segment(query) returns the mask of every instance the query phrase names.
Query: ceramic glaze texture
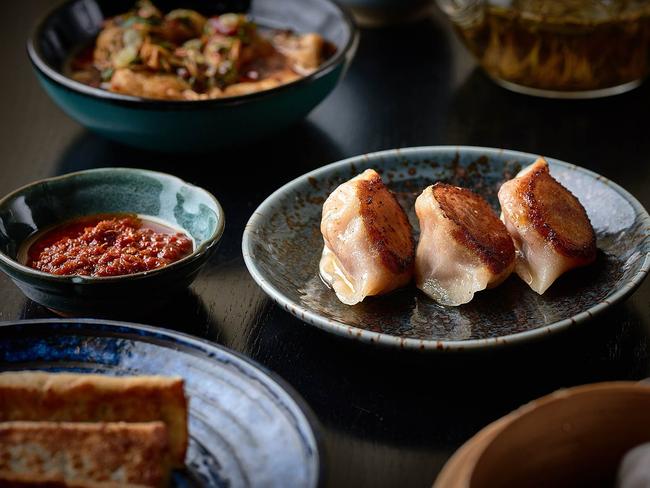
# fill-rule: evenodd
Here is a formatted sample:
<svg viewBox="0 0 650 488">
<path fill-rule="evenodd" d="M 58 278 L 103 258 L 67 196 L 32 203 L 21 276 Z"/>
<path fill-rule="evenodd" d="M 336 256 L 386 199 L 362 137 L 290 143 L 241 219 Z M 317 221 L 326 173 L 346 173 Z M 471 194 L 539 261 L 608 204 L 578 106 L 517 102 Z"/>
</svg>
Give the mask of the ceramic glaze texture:
<svg viewBox="0 0 650 488">
<path fill-rule="evenodd" d="M 424 188 L 438 180 L 468 188 L 485 197 L 498 213 L 497 193 L 501 184 L 536 159 L 537 155 L 488 148 L 432 147 L 387 151 L 353 158 L 327 166 L 295 180 L 276 192 L 261 205 L 248 223 L 244 237 L 243 250 L 247 265 L 254 278 L 272 298 L 302 320 L 335 333 L 369 342 L 420 349 L 438 349 L 480 347 L 535 338 L 584 320 L 628 295 L 644 278 L 650 265 L 650 217 L 632 196 L 605 178 L 573 165 L 550 159 L 551 174 L 577 196 L 585 207 L 597 234 L 598 256 L 594 265 L 566 273 L 542 296 L 538 295 L 514 274 L 496 289 L 479 292 L 471 303 L 458 307 L 440 306 L 411 286 L 384 296 L 369 298 L 353 307 L 343 305 L 323 283 L 318 274 L 318 263 L 323 245 L 319 227 L 323 202 L 335 187 L 367 168 L 376 168 L 403 205 L 417 234 L 419 225 L 413 209 L 414 200 Z"/>
<path fill-rule="evenodd" d="M 159 300 L 190 283 L 215 248 L 225 228 L 225 218 L 219 202 L 208 192 L 167 174 L 144 170 L 121 168 L 104 168 L 74 173 L 33 183 L 16 191 L 0 200 L 0 268 L 7 273 L 28 297 L 52 309 L 66 313 L 100 314 L 139 302 L 148 306 L 150 299 Z M 34 234 L 78 217 L 108 213 L 127 213 L 153 217 L 191 236 L 194 242 L 194 252 L 180 260 L 155 270 L 128 275 L 103 278 L 76 276 L 57 276 L 37 271 L 22 264 L 19 258 L 20 247 Z"/>
<path fill-rule="evenodd" d="M 77 217 L 102 213 L 115 213 L 124 212 L 141 214 L 159 218 L 185 231 L 192 236 L 197 248 L 202 248 L 204 243 L 212 237 L 222 223 L 216 211 L 213 197 L 203 190 L 193 187 L 174 177 L 160 173 L 120 168 L 108 168 L 72 174 L 34 184 L 22 189 L 0 202 L 0 218 L 5 229 L 3 233 L 11 242 L 6 251 L 11 257 L 16 258 L 16 247 L 27 237 L 37 231 Z"/>
<path fill-rule="evenodd" d="M 320 452 L 311 412 L 290 388 L 271 377 L 256 364 L 224 348 L 180 334 L 148 327 L 122 323 L 87 320 L 42 320 L 0 324 L 0 371 L 30 369 L 95 373 L 120 376 L 127 375 L 162 375 L 183 377 L 189 402 L 189 425 L 190 441 L 186 462 L 187 470 L 174 475 L 173 486 L 248 487 L 285 487 L 312 488 L 320 482 Z"/>
<path fill-rule="evenodd" d="M 336 53 L 315 72 L 297 81 L 268 90 L 243 96 L 203 101 L 170 101 L 147 99 L 115 93 L 81 84 L 62 74 L 62 68 L 72 52 L 91 41 L 101 28 L 103 19 L 126 12 L 133 6 L 134 0 L 70 0 L 54 10 L 36 27 L 28 43 L 28 52 L 40 83 L 51 98 L 70 116 L 83 125 L 109 138 L 127 144 L 152 150 L 178 152 L 208 151 L 261 138 L 278 131 L 303 118 L 333 90 L 352 60 L 358 43 L 358 33 L 350 17 L 330 0 L 270 0 L 252 3 L 248 12 L 255 22 L 264 27 L 292 29 L 298 32 L 317 32 L 336 46 Z M 157 4 L 165 11 L 178 7 L 173 1 L 162 1 Z M 216 10 L 205 14 L 222 13 L 223 4 L 218 3 L 204 8 Z M 229 7 L 242 10 L 247 2 L 230 2 Z"/>
</svg>

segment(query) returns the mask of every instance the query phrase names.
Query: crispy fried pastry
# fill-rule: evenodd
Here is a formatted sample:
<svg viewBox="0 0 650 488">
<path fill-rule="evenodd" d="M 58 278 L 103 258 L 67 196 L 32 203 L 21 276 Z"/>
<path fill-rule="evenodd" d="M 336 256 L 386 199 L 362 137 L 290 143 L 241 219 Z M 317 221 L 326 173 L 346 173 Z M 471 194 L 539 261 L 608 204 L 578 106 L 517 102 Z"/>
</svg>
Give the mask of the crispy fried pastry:
<svg viewBox="0 0 650 488">
<path fill-rule="evenodd" d="M 82 486 L 102 488 L 133 486 L 161 487 L 167 485 L 172 467 L 170 462 L 167 429 L 163 422 L 134 423 L 30 422 L 32 421 L 0 422 L 0 486 Z"/>
<path fill-rule="evenodd" d="M 116 377 L 100 375 L 65 373 L 49 373 L 37 371 L 0 372 L 0 421 L 30 421 L 85 422 L 139 422 L 162 421 L 167 425 L 172 458 L 176 466 L 183 466 L 188 442 L 187 417 L 187 401 L 184 394 L 182 379 L 156 376 Z"/>
</svg>

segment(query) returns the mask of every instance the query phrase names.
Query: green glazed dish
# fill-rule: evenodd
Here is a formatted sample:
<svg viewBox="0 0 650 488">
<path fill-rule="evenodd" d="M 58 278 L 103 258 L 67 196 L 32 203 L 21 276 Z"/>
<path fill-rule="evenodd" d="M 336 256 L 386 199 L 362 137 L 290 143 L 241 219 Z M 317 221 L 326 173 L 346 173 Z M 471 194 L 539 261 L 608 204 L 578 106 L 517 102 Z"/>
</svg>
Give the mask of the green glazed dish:
<svg viewBox="0 0 650 488">
<path fill-rule="evenodd" d="M 194 101 L 158 100 L 120 94 L 82 84 L 64 75 L 62 71 L 72 52 L 91 41 L 100 30 L 104 19 L 129 10 L 136 0 L 69 0 L 49 13 L 35 28 L 27 43 L 28 54 L 39 81 L 52 100 L 70 116 L 86 127 L 110 139 L 151 150 L 174 152 L 201 152 L 252 141 L 277 132 L 302 119 L 333 90 L 352 60 L 358 43 L 358 32 L 349 15 L 330 0 L 268 0 L 253 3 L 248 14 L 262 26 L 293 29 L 297 32 L 317 32 L 336 46 L 336 53 L 315 72 L 293 82 L 260 92 L 228 98 Z M 160 7 L 173 8 L 173 2 L 159 1 Z"/>
<path fill-rule="evenodd" d="M 208 192 L 171 175 L 145 170 L 121 168 L 104 168 L 68 174 L 35 182 L 13 192 L 0 200 L 0 267 L 30 299 L 59 313 L 68 314 L 103 316 L 135 306 L 149 307 L 163 302 L 171 293 L 181 290 L 192 282 L 207 259 L 216 248 L 225 226 L 225 217 L 219 202 Z M 138 214 L 160 220 L 171 227 L 181 229 L 194 240 L 194 249 L 191 254 L 166 266 L 150 271 L 111 277 L 61 276 L 38 271 L 21 263 L 18 256 L 22 245 L 36 233 L 66 221 L 86 215 L 121 213 Z"/>
</svg>

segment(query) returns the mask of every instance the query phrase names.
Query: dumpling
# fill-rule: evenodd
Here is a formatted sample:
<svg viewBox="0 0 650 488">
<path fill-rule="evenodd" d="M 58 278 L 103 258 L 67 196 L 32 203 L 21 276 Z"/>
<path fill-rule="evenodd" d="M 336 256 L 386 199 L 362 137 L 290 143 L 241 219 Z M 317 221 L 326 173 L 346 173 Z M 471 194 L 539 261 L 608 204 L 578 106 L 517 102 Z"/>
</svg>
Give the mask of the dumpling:
<svg viewBox="0 0 650 488">
<path fill-rule="evenodd" d="M 320 263 L 320 274 L 324 281 L 334 289 L 338 298 L 345 304 L 352 305 L 359 303 L 367 296 L 383 294 L 408 284 L 412 278 L 415 247 L 411 227 L 407 216 L 395 197 L 387 188 L 376 171 L 369 169 L 336 188 L 324 203 L 322 215 L 321 230 L 324 240 L 324 247 Z"/>
<path fill-rule="evenodd" d="M 427 187 L 416 200 L 415 208 L 420 224 L 420 238 L 417 249 L 415 266 L 416 284 L 426 294 L 442 305 L 457 306 L 471 301 L 476 292 L 496 286 L 506 279 L 514 269 L 515 253 L 513 243 L 504 225 L 489 205 L 483 198 L 469 190 L 442 183 Z"/>
<path fill-rule="evenodd" d="M 550 175 L 549 166 L 543 158 L 539 158 L 536 162 L 521 172 L 513 179 L 503 184 L 499 191 L 498 197 L 502 208 L 502 218 L 514 241 L 517 252 L 515 271 L 536 293 L 543 294 L 559 276 L 571 269 L 592 263 L 596 257 L 596 240 L 595 233 L 584 207 L 575 196 Z"/>
</svg>

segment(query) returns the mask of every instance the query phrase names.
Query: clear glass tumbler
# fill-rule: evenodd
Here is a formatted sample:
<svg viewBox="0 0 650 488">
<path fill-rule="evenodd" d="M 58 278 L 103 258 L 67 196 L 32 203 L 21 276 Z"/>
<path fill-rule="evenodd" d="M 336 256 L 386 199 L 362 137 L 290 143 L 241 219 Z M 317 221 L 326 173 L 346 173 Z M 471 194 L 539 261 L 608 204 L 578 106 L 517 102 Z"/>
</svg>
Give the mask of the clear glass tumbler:
<svg viewBox="0 0 650 488">
<path fill-rule="evenodd" d="M 650 68 L 650 0 L 437 0 L 439 7 L 449 16 L 462 40 L 489 76 L 499 84 L 511 90 L 532 95 L 559 98 L 592 98 L 618 94 L 637 87 L 647 75 Z"/>
</svg>

